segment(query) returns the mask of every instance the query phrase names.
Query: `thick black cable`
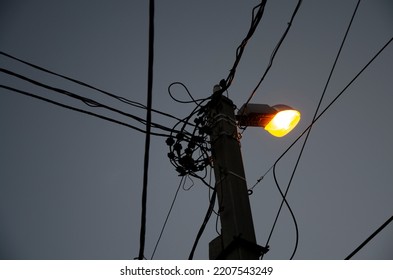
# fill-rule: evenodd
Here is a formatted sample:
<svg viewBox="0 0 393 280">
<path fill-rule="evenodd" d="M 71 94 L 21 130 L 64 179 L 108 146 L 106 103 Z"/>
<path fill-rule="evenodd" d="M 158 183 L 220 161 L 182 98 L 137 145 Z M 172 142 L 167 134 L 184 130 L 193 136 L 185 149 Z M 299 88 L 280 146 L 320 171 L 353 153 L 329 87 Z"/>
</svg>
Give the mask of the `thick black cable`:
<svg viewBox="0 0 393 280">
<path fill-rule="evenodd" d="M 275 162 L 269 169 L 270 171 L 273 167 L 273 166 L 277 164 L 286 154 L 303 136 L 330 108 L 342 95 L 357 79 L 370 65 L 389 45 L 393 40 L 393 37 L 386 42 L 383 46 L 369 61 L 354 77 L 340 92 L 325 108 L 309 125 L 292 143 L 277 159 Z"/>
<path fill-rule="evenodd" d="M 340 46 L 332 67 L 329 74 L 327 81 L 325 85 L 321 96 L 313 117 L 313 123 L 316 118 L 320 107 L 324 98 L 327 89 L 329 84 L 336 65 L 341 53 L 343 47 L 346 41 L 346 39 L 352 25 L 352 23 L 357 12 L 361 0 L 358 1 L 351 18 L 343 39 Z M 269 241 L 276 224 L 278 218 L 281 212 L 284 201 L 286 201 L 286 197 L 290 188 L 292 182 L 304 150 L 306 144 L 312 128 L 312 125 L 308 130 L 304 141 L 298 156 L 294 167 L 280 206 L 274 223 L 269 236 L 266 246 L 268 246 Z M 298 245 L 298 231 L 296 222 L 295 221 L 296 231 L 296 243 L 292 254 L 290 259 L 293 259 L 297 249 Z M 275 176 L 275 171 L 277 164 L 275 164 L 273 169 L 273 173 Z M 281 194 L 281 189 L 280 192 Z"/>
<path fill-rule="evenodd" d="M 270 232 L 266 243 L 265 248 L 268 248 L 271 237 L 279 217 L 279 213 L 280 213 L 284 202 L 289 210 L 295 226 L 295 244 L 293 252 L 290 258 L 290 260 L 292 260 L 294 256 L 298 246 L 299 238 L 299 231 L 298 227 L 297 220 L 286 198 L 286 193 L 284 194 L 281 189 L 278 182 L 276 175 L 276 165 L 274 165 L 273 168 L 273 175 L 276 186 L 282 198 L 282 202 L 279 208 L 278 213 L 275 218 L 272 228 Z M 261 258 L 262 260 L 264 255 L 262 255 Z"/>
<path fill-rule="evenodd" d="M 147 132 L 139 128 L 123 122 L 104 116 L 88 111 L 74 107 L 46 98 L 40 96 L 26 91 L 3 85 L 0 84 L 0 88 L 3 88 L 7 90 L 11 91 L 27 96 L 38 99 L 42 101 L 68 109 L 89 115 L 114 123 L 130 128 L 142 133 L 146 133 Z M 170 135 L 158 133 L 153 133 L 153 132 L 150 134 L 157 136 L 163 137 L 167 137 Z"/>
<path fill-rule="evenodd" d="M 210 98 L 196 99 L 194 99 L 194 98 L 189 90 L 185 84 L 181 82 L 172 82 L 168 87 L 168 92 L 171 98 L 175 101 L 179 103 L 186 104 L 193 103 L 197 105 L 198 106 L 200 106 L 201 105 L 197 103 L 199 102 L 203 102 Z M 191 99 L 192 100 L 188 101 L 180 100 L 174 97 L 171 91 L 171 88 L 176 85 L 179 85 L 185 89 L 188 95 Z"/>
<path fill-rule="evenodd" d="M 87 105 L 91 107 L 98 107 L 106 109 L 120 114 L 135 120 L 143 124 L 146 124 L 146 121 L 142 118 L 136 116 L 125 112 L 107 105 L 98 102 L 92 99 L 84 97 L 66 90 L 51 86 L 35 80 L 31 79 L 27 77 L 4 68 L 0 68 L 0 72 L 4 73 L 11 76 L 15 77 L 28 82 L 35 85 L 46 89 L 52 91 L 62 94 L 81 101 Z M 172 129 L 156 123 L 152 123 L 152 126 L 155 128 L 170 132 L 174 131 Z"/>
<path fill-rule="evenodd" d="M 345 260 L 349 260 L 357 253 L 370 241 L 381 231 L 391 222 L 393 221 L 393 216 L 392 216 L 383 224 L 374 232 L 361 244 L 351 253 L 345 258 Z"/>
<path fill-rule="evenodd" d="M 198 232 L 195 240 L 188 258 L 188 260 L 192 260 L 194 256 L 195 251 L 200 239 L 213 212 L 214 207 L 216 198 L 217 192 L 216 188 L 214 188 L 210 202 L 205 216 L 202 224 Z"/>
<path fill-rule="evenodd" d="M 83 86 L 101 93 L 108 96 L 116 99 L 121 102 L 142 109 L 146 109 L 146 106 L 140 103 L 114 94 L 96 87 L 86 83 L 78 80 L 52 71 L 45 68 L 32 63 L 28 62 L 16 57 L 4 52 L 0 51 L 0 55 L 2 55 L 22 63 L 40 71 L 56 76 L 75 83 L 79 85 Z M 172 115 L 152 108 L 152 112 L 174 119 L 179 121 L 180 119 Z"/>
<path fill-rule="evenodd" d="M 246 36 L 238 47 L 236 51 L 236 56 L 235 61 L 226 80 L 225 79 L 225 84 L 221 85 L 223 91 L 227 90 L 232 83 L 233 79 L 234 79 L 237 67 L 241 59 L 242 55 L 249 40 L 250 40 L 254 33 L 259 23 L 262 18 L 267 0 L 262 0 L 260 4 L 254 7 L 252 11 L 252 19 L 250 28 Z M 255 13 L 256 9 L 258 11 Z"/>
<path fill-rule="evenodd" d="M 152 254 L 151 259 L 152 260 L 153 260 L 155 253 L 161 240 L 162 236 L 167 224 L 169 218 L 176 200 L 180 189 L 183 186 L 183 188 L 186 181 L 186 177 L 184 175 L 181 179 L 176 191 L 174 197 L 172 201 L 168 212 L 165 219 L 164 223 L 162 227 L 158 238 Z"/>
<path fill-rule="evenodd" d="M 265 78 L 269 71 L 272 66 L 275 57 L 280 47 L 287 35 L 292 25 L 292 23 L 296 15 L 297 14 L 303 0 L 299 0 L 297 4 L 286 29 L 276 46 L 273 51 L 271 55 L 269 63 L 265 71 L 260 80 L 245 103 L 245 105 L 247 105 L 253 97 L 261 84 Z"/>
<path fill-rule="evenodd" d="M 147 96 L 146 129 L 145 147 L 143 180 L 142 199 L 141 225 L 140 234 L 140 245 L 138 259 L 143 261 L 144 257 L 145 240 L 146 230 L 147 198 L 148 177 L 149 165 L 150 140 L 151 132 L 151 118 L 153 79 L 153 73 L 154 51 L 154 20 L 155 4 L 154 0 L 149 0 L 149 36 L 148 59 L 148 75 Z"/>
</svg>

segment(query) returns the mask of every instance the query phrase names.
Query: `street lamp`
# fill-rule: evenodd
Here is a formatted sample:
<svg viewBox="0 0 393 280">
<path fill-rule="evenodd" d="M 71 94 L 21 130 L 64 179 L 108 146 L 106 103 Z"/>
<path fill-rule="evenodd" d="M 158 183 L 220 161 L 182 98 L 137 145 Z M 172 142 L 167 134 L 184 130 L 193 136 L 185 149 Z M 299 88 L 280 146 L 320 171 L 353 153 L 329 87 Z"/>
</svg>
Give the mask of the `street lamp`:
<svg viewBox="0 0 393 280">
<path fill-rule="evenodd" d="M 279 137 L 285 136 L 287 134 L 297 125 L 300 120 L 300 112 L 286 105 L 279 104 L 277 105 L 271 106 L 264 104 L 244 104 L 240 109 L 236 118 L 238 120 L 239 126 L 247 127 L 248 126 L 253 126 L 262 127 L 274 136 Z"/>
<path fill-rule="evenodd" d="M 281 105 L 269 106 L 265 104 L 246 104 L 242 106 L 236 117 L 234 111 L 234 104 L 230 99 L 222 95 L 222 91 L 217 86 L 209 103 L 207 115 L 212 126 L 210 136 L 213 166 L 216 179 L 216 185 L 214 189 L 218 199 L 221 224 L 221 234 L 209 243 L 209 259 L 257 259 L 268 251 L 269 247 L 263 247 L 257 244 L 250 205 L 249 196 L 238 136 L 238 127 L 254 126 L 263 127 L 274 136 L 282 137 L 292 130 L 300 120 L 300 113 L 289 106 Z"/>
</svg>

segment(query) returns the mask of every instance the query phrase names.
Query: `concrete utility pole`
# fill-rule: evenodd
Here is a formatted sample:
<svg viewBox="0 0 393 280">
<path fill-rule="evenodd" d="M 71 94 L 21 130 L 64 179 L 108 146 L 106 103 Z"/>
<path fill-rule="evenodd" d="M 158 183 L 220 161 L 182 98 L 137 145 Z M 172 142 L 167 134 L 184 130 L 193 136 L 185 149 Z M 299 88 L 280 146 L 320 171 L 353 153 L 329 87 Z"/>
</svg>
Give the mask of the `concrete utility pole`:
<svg viewBox="0 0 393 280">
<path fill-rule="evenodd" d="M 262 253 L 267 251 L 262 247 L 257 245 L 244 170 L 234 112 L 234 106 L 231 100 L 223 96 L 221 90 L 216 86 L 215 91 L 209 105 L 209 116 L 212 129 L 211 139 L 211 143 L 217 194 L 220 218 L 222 228 L 221 235 L 210 242 L 209 247 L 209 259 L 259 259 Z"/>
</svg>

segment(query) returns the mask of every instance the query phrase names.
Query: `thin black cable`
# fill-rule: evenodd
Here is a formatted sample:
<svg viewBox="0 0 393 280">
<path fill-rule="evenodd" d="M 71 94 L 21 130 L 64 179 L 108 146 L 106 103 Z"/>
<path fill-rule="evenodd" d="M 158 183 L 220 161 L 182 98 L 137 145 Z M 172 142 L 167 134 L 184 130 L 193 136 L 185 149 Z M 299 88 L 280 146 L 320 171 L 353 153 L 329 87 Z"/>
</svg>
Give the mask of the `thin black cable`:
<svg viewBox="0 0 393 280">
<path fill-rule="evenodd" d="M 144 124 L 145 124 L 145 121 L 141 118 L 135 116 L 102 104 L 92 99 L 83 97 L 69 91 L 54 87 L 48 85 L 29 78 L 27 77 L 6 69 L 2 68 L 0 68 L 0 72 L 10 75 L 28 82 L 35 85 L 49 90 L 54 91 L 59 93 L 79 100 L 83 102 L 87 105 L 91 107 L 100 107 L 111 110 L 136 120 Z"/>
<path fill-rule="evenodd" d="M 310 124 L 292 143 L 278 158 L 275 162 L 269 169 L 270 171 L 273 167 L 273 166 L 277 164 L 286 154 L 302 137 L 328 110 L 342 95 L 352 84 L 370 65 L 389 45 L 393 40 L 393 37 L 386 42 L 383 46 L 369 61 L 354 77 L 341 91 L 325 108 Z"/>
<path fill-rule="evenodd" d="M 154 4 L 155 4 L 154 0 L 149 0 L 149 36 L 148 69 L 148 77 L 147 96 L 146 129 L 145 147 L 143 179 L 142 200 L 141 224 L 140 235 L 140 246 L 138 259 L 143 261 L 144 257 L 145 240 L 146 230 L 147 199 L 148 176 L 149 164 L 150 141 L 151 129 L 151 118 L 153 79 L 154 46 Z"/>
<path fill-rule="evenodd" d="M 152 261 L 154 257 L 154 256 L 160 242 L 164 231 L 168 221 L 169 217 L 171 213 L 176 200 L 180 189 L 183 186 L 183 188 L 186 181 L 186 177 L 182 176 L 181 179 L 176 191 L 173 199 L 166 217 L 164 223 L 162 227 L 157 241 L 152 254 L 151 259 Z"/>
<path fill-rule="evenodd" d="M 2 55 L 22 63 L 40 71 L 56 76 L 75 83 L 79 85 L 83 86 L 101 93 L 108 96 L 116 99 L 119 101 L 132 106 L 142 109 L 146 109 L 146 106 L 140 103 L 114 94 L 96 87 L 86 83 L 78 80 L 52 71 L 45 68 L 32 63 L 28 62 L 16 57 L 4 52 L 0 51 L 0 55 Z M 178 121 L 180 120 L 180 119 L 172 115 L 152 108 L 152 112 L 174 119 Z"/>
<path fill-rule="evenodd" d="M 253 97 L 261 84 L 265 78 L 269 71 L 272 66 L 275 57 L 280 47 L 287 35 L 292 25 L 292 23 L 296 15 L 297 14 L 303 0 L 299 0 L 297 4 L 286 29 L 275 48 L 274 49 L 271 55 L 269 63 L 263 75 L 258 83 L 245 103 L 245 105 L 247 105 Z"/>
<path fill-rule="evenodd" d="M 292 260 L 294 256 L 298 246 L 299 238 L 299 232 L 297 220 L 286 198 L 286 194 L 283 193 L 279 185 L 276 174 L 276 165 L 274 165 L 273 170 L 273 175 L 276 186 L 279 191 L 282 198 L 282 203 L 281 203 L 279 211 L 281 211 L 282 206 L 284 202 L 285 202 L 294 222 L 295 228 L 295 244 L 293 252 L 290 258 L 290 260 Z M 266 243 L 265 248 L 268 248 L 269 242 L 273 232 L 273 230 L 272 230 L 269 235 L 268 239 Z M 276 215 L 275 222 L 274 220 L 273 229 L 279 217 L 279 215 Z M 263 254 L 262 257 L 263 259 Z"/>
<path fill-rule="evenodd" d="M 313 123 L 316 118 L 320 107 L 324 98 L 327 89 L 329 84 L 336 65 L 341 53 L 343 47 L 346 41 L 346 39 L 352 25 L 352 23 L 357 12 L 359 4 L 360 4 L 360 0 L 358 0 L 357 4 L 355 8 L 344 36 L 337 54 L 325 85 L 321 96 L 313 117 Z M 269 241 L 276 224 L 278 218 L 281 212 L 283 204 L 287 195 L 295 174 L 304 150 L 306 144 L 312 128 L 312 125 L 308 130 L 296 162 L 294 167 L 280 206 L 274 223 L 269 236 L 266 246 L 268 246 Z M 290 259 L 294 259 L 293 258 L 297 250 L 298 244 L 298 233 L 297 224 L 295 221 L 296 231 L 296 243 L 292 254 Z M 275 177 L 275 171 L 277 164 L 277 162 L 274 166 L 273 171 Z M 280 192 L 281 194 L 281 189 Z"/>
<path fill-rule="evenodd" d="M 193 103 L 199 106 L 198 102 L 203 102 L 210 98 L 196 99 L 194 99 L 194 98 L 185 84 L 181 82 L 172 82 L 168 87 L 168 92 L 171 98 L 175 101 L 179 103 L 186 104 Z M 188 95 L 191 99 L 190 101 L 186 101 L 180 100 L 174 97 L 171 91 L 171 88 L 176 85 L 179 85 L 183 87 L 186 91 Z"/>
<path fill-rule="evenodd" d="M 253 194 L 253 190 L 264 178 L 273 168 L 274 166 L 273 164 L 263 175 L 259 177 L 254 185 L 248 189 L 248 193 L 249 195 Z"/>
<path fill-rule="evenodd" d="M 222 203 L 218 202 L 218 208 L 216 212 L 213 207 L 213 210 L 212 210 L 215 215 L 216 215 L 215 228 L 216 233 L 217 233 L 220 237 L 221 233 L 218 228 L 219 221 L 221 208 L 220 204 Z M 212 175 L 213 167 L 210 167 L 209 178 L 209 183 L 211 186 Z M 209 193 L 208 191 L 209 198 L 209 202 L 211 198 L 211 190 L 209 187 Z M 220 184 L 222 188 L 222 179 L 220 179 Z M 223 196 L 222 194 L 221 197 Z"/>
<path fill-rule="evenodd" d="M 4 68 L 0 68 L 0 72 L 4 73 L 23 80 L 40 87 L 44 88 L 48 90 L 53 91 L 81 101 L 87 105 L 91 107 L 98 107 L 106 109 L 120 114 L 133 119 L 143 124 L 146 124 L 146 121 L 142 118 L 136 116 L 125 112 L 107 105 L 98 102 L 92 99 L 80 96 L 80 95 L 73 93 L 69 91 L 54 87 L 34 80 L 27 77 Z M 173 132 L 173 127 L 172 129 L 156 123 L 152 122 L 152 126 L 155 128 L 170 132 Z"/>
<path fill-rule="evenodd" d="M 79 95 L 63 89 L 53 87 L 48 85 L 31 79 L 21 75 L 5 69 L 0 68 L 0 72 L 7 73 L 5 74 L 11 75 L 29 82 L 33 84 L 44 88 L 48 90 L 54 91 L 59 93 L 81 101 L 87 105 L 91 107 L 98 107 L 106 109 L 120 114 L 135 120 L 143 124 L 147 123 L 144 119 L 112 107 L 98 102 L 94 100 L 89 98 L 83 97 Z M 173 132 L 173 129 L 164 126 L 156 123 L 152 123 L 152 126 L 155 128 L 170 132 Z"/>
<path fill-rule="evenodd" d="M 195 240 L 188 258 L 188 260 L 192 260 L 197 246 L 200 239 L 203 233 L 210 218 L 214 208 L 216 197 L 217 193 L 216 188 L 214 188 L 210 202 L 205 217 L 201 226 L 198 232 Z"/>
<path fill-rule="evenodd" d="M 252 19 L 250 28 L 246 36 L 238 47 L 236 51 L 236 56 L 235 61 L 226 80 L 224 82 L 226 83 L 221 85 L 223 91 L 227 90 L 232 83 L 233 79 L 234 79 L 237 67 L 241 59 L 242 55 L 249 40 L 250 40 L 254 33 L 259 23 L 262 18 L 267 0 L 262 0 L 260 4 L 254 7 L 252 11 Z M 256 9 L 258 11 L 255 13 Z"/>
<path fill-rule="evenodd" d="M 392 216 L 383 224 L 374 232 L 361 244 L 351 253 L 345 258 L 345 260 L 349 260 L 350 259 L 357 253 L 370 241 L 381 231 L 391 222 L 393 221 L 393 216 Z"/>
<path fill-rule="evenodd" d="M 88 111 L 74 107 L 46 98 L 31 93 L 26 91 L 0 84 L 0 88 L 4 88 L 4 89 L 18 93 L 22 95 L 28 96 L 34 98 L 62 107 L 68 109 L 82 113 L 99 118 L 107 121 L 121 125 L 135 130 L 139 132 L 145 133 L 147 132 L 139 128 L 123 122 L 104 116 Z M 152 135 L 163 137 L 167 137 L 170 135 L 158 133 L 152 133 Z"/>
</svg>

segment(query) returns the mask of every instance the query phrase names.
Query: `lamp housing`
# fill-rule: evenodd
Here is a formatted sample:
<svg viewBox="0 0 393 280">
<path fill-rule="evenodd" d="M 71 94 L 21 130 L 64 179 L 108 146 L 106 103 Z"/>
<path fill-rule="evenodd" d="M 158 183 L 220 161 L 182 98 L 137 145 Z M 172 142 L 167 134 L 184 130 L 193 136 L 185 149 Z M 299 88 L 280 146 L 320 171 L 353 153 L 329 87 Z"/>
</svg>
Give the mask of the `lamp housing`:
<svg viewBox="0 0 393 280">
<path fill-rule="evenodd" d="M 272 106 L 264 104 L 244 104 L 240 109 L 236 118 L 238 122 L 239 126 L 247 127 L 250 126 L 258 127 L 262 127 L 274 136 L 279 137 L 285 136 L 287 134 L 297 125 L 300 120 L 300 112 L 287 105 L 279 104 Z"/>
</svg>

